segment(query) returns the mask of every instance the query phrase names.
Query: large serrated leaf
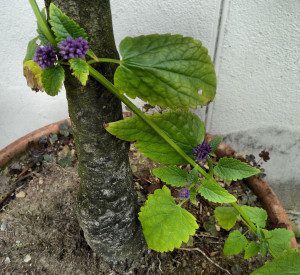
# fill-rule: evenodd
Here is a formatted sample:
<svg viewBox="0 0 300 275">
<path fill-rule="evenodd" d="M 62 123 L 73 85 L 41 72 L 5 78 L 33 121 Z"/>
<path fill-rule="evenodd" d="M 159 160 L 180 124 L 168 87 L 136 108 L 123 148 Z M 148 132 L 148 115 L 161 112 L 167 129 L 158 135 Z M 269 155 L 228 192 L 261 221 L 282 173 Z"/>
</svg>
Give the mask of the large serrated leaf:
<svg viewBox="0 0 300 275">
<path fill-rule="evenodd" d="M 239 160 L 225 157 L 220 159 L 217 165 L 215 166 L 214 171 L 215 175 L 216 175 L 221 178 L 227 180 L 236 180 L 250 177 L 259 173 L 260 173 L 260 170 L 253 167 Z"/>
<path fill-rule="evenodd" d="M 71 68 L 74 72 L 71 74 L 73 75 L 80 81 L 83 86 L 85 86 L 88 79 L 89 73 L 89 66 L 85 60 L 83 59 L 77 58 L 73 58 L 69 60 L 70 66 L 71 64 Z"/>
<path fill-rule="evenodd" d="M 163 164 L 170 164 L 174 165 L 187 164 L 187 161 L 180 156 L 173 148 L 150 127 L 142 120 L 138 116 L 134 116 L 121 121 L 110 123 L 106 130 L 121 139 L 129 141 L 137 141 L 136 146 L 139 150 L 154 161 L 158 161 Z M 186 154 L 192 154 L 192 149 L 197 147 L 197 145 L 203 141 L 205 133 L 204 124 L 197 115 L 193 114 L 189 111 L 182 111 L 178 110 L 161 113 L 163 114 L 157 113 L 153 115 L 144 114 L 168 135 Z"/>
<path fill-rule="evenodd" d="M 71 37 L 73 39 L 81 37 L 85 40 L 87 40 L 87 35 L 83 28 L 82 28 L 76 23 L 66 15 L 57 7 L 52 3 L 50 5 L 50 19 L 49 21 L 52 27 L 52 29 L 56 37 L 56 41 L 59 43 L 60 41 L 64 41 L 67 37 Z"/>
<path fill-rule="evenodd" d="M 122 57 L 122 61 L 115 74 L 115 86 L 132 98 L 138 97 L 154 106 L 158 105 L 163 108 L 195 108 L 201 104 L 202 106 L 214 99 L 216 88 L 216 76 L 213 64 L 207 52 L 207 49 L 202 46 L 201 42 L 190 37 L 184 37 L 180 35 L 174 35 L 166 34 L 162 35 L 154 34 L 153 35 L 141 36 L 133 38 L 128 37 L 121 41 L 120 46 L 120 52 Z M 202 95 L 197 92 L 202 89 Z"/>
<path fill-rule="evenodd" d="M 195 217 L 187 211 L 176 204 L 169 189 L 165 186 L 163 188 L 155 191 L 153 195 L 149 195 L 148 199 L 144 207 L 141 208 L 141 212 L 139 214 L 139 219 L 142 225 L 145 238 L 149 248 L 161 252 L 173 251 L 174 248 L 179 248 L 183 242 L 188 242 L 190 236 L 195 234 L 195 231 L 198 227 Z"/>
<path fill-rule="evenodd" d="M 246 246 L 248 241 L 247 240 L 246 238 L 240 231 L 236 230 L 232 232 L 231 232 L 225 242 L 224 248 L 223 251 L 225 255 L 234 255 L 239 253 L 243 251 Z"/>
<path fill-rule="evenodd" d="M 260 227 L 265 227 L 266 225 L 266 221 L 268 216 L 266 211 L 263 209 L 258 207 L 242 206 L 242 208 L 246 214 L 250 219 L 251 221 Z"/>
<path fill-rule="evenodd" d="M 49 41 L 47 37 L 44 33 L 41 27 L 37 21 L 37 33 L 39 34 L 38 38 L 40 39 L 42 47 L 43 46 L 48 46 L 52 45 L 50 41 Z M 46 13 L 45 9 L 44 7 L 41 11 L 41 14 L 44 21 L 47 22 Z"/>
<path fill-rule="evenodd" d="M 236 198 L 232 195 L 226 190 L 219 185 L 216 181 L 212 180 L 206 180 L 205 182 L 201 184 L 197 191 L 205 198 L 210 201 L 218 203 L 231 203 L 236 201 Z"/>
<path fill-rule="evenodd" d="M 289 251 L 291 248 L 291 244 L 289 241 L 294 235 L 295 234 L 291 231 L 283 228 L 278 228 L 270 231 L 262 229 L 266 239 L 269 245 L 269 249 L 271 250 L 273 256 L 275 257 L 279 257 L 285 251 Z"/>
<path fill-rule="evenodd" d="M 65 78 L 64 69 L 59 65 L 55 65 L 57 66 L 51 66 L 47 68 L 42 71 L 42 80 L 43 86 L 45 90 L 48 95 L 53 96 L 57 95 L 60 90 L 62 87 L 63 82 Z"/>
<path fill-rule="evenodd" d="M 217 207 L 214 212 L 216 218 L 218 222 L 221 227 L 227 230 L 230 230 L 236 223 L 237 218 L 239 217 L 239 213 L 232 207 Z"/>
<path fill-rule="evenodd" d="M 154 175 L 159 178 L 167 184 L 177 187 L 182 187 L 186 185 L 186 180 L 188 176 L 188 173 L 178 167 L 174 166 L 169 166 L 167 167 L 163 167 L 154 169 L 153 172 Z"/>
<path fill-rule="evenodd" d="M 264 266 L 255 271 L 250 274 L 252 275 L 288 275 L 286 274 L 293 275 L 299 275 L 300 273 L 300 252 L 292 251 L 288 252 L 290 253 L 285 253 L 280 257 L 275 259 L 271 262 L 267 262 Z"/>
</svg>

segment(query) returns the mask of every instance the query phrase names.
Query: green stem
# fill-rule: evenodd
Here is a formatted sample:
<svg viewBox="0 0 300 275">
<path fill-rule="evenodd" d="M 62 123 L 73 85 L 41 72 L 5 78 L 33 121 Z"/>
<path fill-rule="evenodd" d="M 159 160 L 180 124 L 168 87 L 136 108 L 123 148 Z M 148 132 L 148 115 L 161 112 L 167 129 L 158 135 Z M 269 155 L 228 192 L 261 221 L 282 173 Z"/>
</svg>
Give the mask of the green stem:
<svg viewBox="0 0 300 275">
<path fill-rule="evenodd" d="M 232 203 L 231 203 L 234 208 L 239 212 L 241 216 L 246 222 L 245 224 L 248 226 L 251 231 L 256 234 L 256 226 L 253 224 L 244 211 L 236 202 Z"/>
<path fill-rule="evenodd" d="M 190 199 L 185 199 L 178 204 L 176 204 L 180 207 L 187 201 Z"/>
<path fill-rule="evenodd" d="M 87 61 L 87 64 L 90 64 L 88 65 L 100 62 L 105 62 L 114 63 L 121 64 L 122 61 L 113 59 L 105 58 L 100 58 L 97 60 L 91 60 Z"/>
<path fill-rule="evenodd" d="M 189 163 L 194 167 L 197 167 L 197 169 L 205 178 L 209 179 L 212 177 L 206 173 L 202 168 L 198 166 L 196 162 L 187 155 L 186 154 L 174 141 L 170 139 L 168 135 L 164 132 L 153 122 L 139 109 L 126 97 L 120 93 L 118 89 L 109 81 L 102 75 L 96 70 L 93 67 L 89 66 L 89 71 L 91 76 L 93 77 L 108 89 L 124 103 L 129 108 L 137 115 L 148 125 L 160 136 L 181 156 Z"/>
<path fill-rule="evenodd" d="M 208 156 L 207 160 L 209 168 L 209 174 L 212 178 L 213 176 L 213 164 L 211 158 Z"/>
<path fill-rule="evenodd" d="M 35 0 L 29 0 L 30 3 L 33 11 L 37 19 L 37 21 L 39 25 L 42 29 L 42 30 L 47 38 L 55 48 L 57 44 L 55 39 L 47 23 L 43 18 L 38 6 Z"/>
</svg>

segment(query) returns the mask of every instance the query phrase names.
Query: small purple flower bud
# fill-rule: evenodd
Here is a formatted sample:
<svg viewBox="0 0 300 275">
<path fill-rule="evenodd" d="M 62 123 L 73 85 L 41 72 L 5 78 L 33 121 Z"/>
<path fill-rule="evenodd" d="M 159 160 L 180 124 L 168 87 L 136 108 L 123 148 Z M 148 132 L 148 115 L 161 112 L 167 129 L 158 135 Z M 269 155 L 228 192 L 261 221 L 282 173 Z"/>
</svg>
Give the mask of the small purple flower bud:
<svg viewBox="0 0 300 275">
<path fill-rule="evenodd" d="M 194 155 L 196 160 L 199 159 L 201 161 L 205 161 L 207 158 L 209 153 L 211 153 L 212 149 L 212 148 L 211 144 L 207 144 L 206 141 L 203 141 L 202 143 L 198 145 L 196 149 L 193 149 L 193 155 Z"/>
<path fill-rule="evenodd" d="M 190 190 L 186 188 L 182 188 L 180 191 L 180 197 L 182 197 L 184 199 L 188 199 L 190 196 Z"/>
<path fill-rule="evenodd" d="M 76 38 L 74 40 L 70 37 L 67 37 L 65 41 L 61 41 L 59 45 L 57 46 L 61 51 L 59 52 L 61 56 L 65 59 L 72 58 L 79 58 L 84 59 L 84 57 L 86 53 L 88 50 L 88 41 L 82 39 L 82 37 Z"/>
<path fill-rule="evenodd" d="M 33 61 L 38 63 L 39 66 L 43 69 L 45 69 L 50 66 L 53 66 L 56 60 L 56 54 L 54 48 L 51 46 L 46 46 L 42 47 L 38 47 L 36 50 Z"/>
</svg>

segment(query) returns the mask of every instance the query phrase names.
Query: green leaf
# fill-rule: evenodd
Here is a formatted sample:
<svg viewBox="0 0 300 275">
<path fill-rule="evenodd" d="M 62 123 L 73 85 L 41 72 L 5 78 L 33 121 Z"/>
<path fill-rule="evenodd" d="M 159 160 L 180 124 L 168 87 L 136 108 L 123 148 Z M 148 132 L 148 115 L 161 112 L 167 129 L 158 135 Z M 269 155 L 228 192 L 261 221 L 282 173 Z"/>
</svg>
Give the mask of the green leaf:
<svg viewBox="0 0 300 275">
<path fill-rule="evenodd" d="M 219 185 L 216 181 L 212 180 L 206 180 L 205 182 L 201 184 L 197 191 L 205 198 L 210 201 L 218 203 L 231 203 L 236 201 L 236 198 L 232 195 L 226 190 Z"/>
<path fill-rule="evenodd" d="M 164 35 L 154 34 L 153 35 L 141 36 L 133 38 L 127 36 L 120 44 L 120 52 L 123 59 L 115 74 L 115 86 L 132 98 L 138 97 L 152 105 L 158 105 L 163 108 L 169 107 L 173 109 L 180 108 L 196 108 L 198 104 L 204 105 L 213 100 L 216 92 L 216 76 L 213 64 L 207 52 L 207 49 L 202 46 L 201 42 L 190 37 L 185 37 L 178 35 L 162 34 Z M 202 95 L 198 94 L 199 90 L 202 90 Z"/>
<path fill-rule="evenodd" d="M 189 196 L 190 201 L 194 204 L 196 204 L 196 200 L 197 192 L 195 187 L 191 187 L 190 192 L 190 198 Z"/>
<path fill-rule="evenodd" d="M 57 95 L 60 90 L 62 87 L 63 82 L 65 78 L 64 69 L 59 65 L 55 65 L 57 66 L 51 66 L 47 68 L 42 71 L 42 82 L 44 87 L 47 94 L 53 96 Z"/>
<path fill-rule="evenodd" d="M 239 253 L 243 251 L 247 244 L 247 240 L 246 238 L 240 231 L 236 230 L 232 232 L 231 232 L 225 242 L 224 248 L 223 251 L 225 255 L 234 255 Z"/>
<path fill-rule="evenodd" d="M 212 151 L 211 151 L 212 153 L 216 151 L 220 144 L 222 140 L 222 137 L 224 136 L 221 135 L 217 137 L 211 140 L 211 141 L 208 143 L 212 145 Z"/>
<path fill-rule="evenodd" d="M 124 120 L 110 123 L 106 130 L 120 139 L 131 141 L 137 141 L 136 146 L 145 156 L 150 158 L 163 164 L 170 164 L 174 165 L 187 164 L 187 161 L 184 159 L 162 138 L 149 126 L 137 116 L 133 116 Z M 204 123 L 200 121 L 199 117 L 189 111 L 183 111 L 178 110 L 161 113 L 156 113 L 153 115 L 144 114 L 166 133 L 186 154 L 190 154 L 197 145 L 203 141 L 205 132 L 204 127 Z"/>
<path fill-rule="evenodd" d="M 87 35 L 83 28 L 82 28 L 76 23 L 66 15 L 58 8 L 52 3 L 50 5 L 50 19 L 49 21 L 52 27 L 52 29 L 56 37 L 56 41 L 59 43 L 60 41 L 64 41 L 67 37 L 71 37 L 73 39 L 81 37 L 85 40 L 87 40 Z"/>
<path fill-rule="evenodd" d="M 285 251 L 289 251 L 291 248 L 291 244 L 289 241 L 294 235 L 295 234 L 291 231 L 283 228 L 278 228 L 271 231 L 265 230 L 263 229 L 264 234 L 267 241 L 269 245 L 269 249 L 271 250 L 273 256 L 275 257 L 279 257 Z"/>
<path fill-rule="evenodd" d="M 159 178 L 167 184 L 177 187 L 182 187 L 186 185 L 186 180 L 188 176 L 188 173 L 178 167 L 174 166 L 169 166 L 167 167 L 163 167 L 154 169 L 153 172 L 154 175 Z"/>
<path fill-rule="evenodd" d="M 39 34 L 38 37 L 40 39 L 42 47 L 43 46 L 48 46 L 52 45 L 50 41 L 49 41 L 47 37 L 44 33 L 41 27 L 38 23 L 37 21 L 37 33 Z M 42 18 L 43 18 L 45 22 L 47 22 L 46 13 L 45 9 L 44 7 L 41 11 Z"/>
<path fill-rule="evenodd" d="M 288 252 L 290 253 L 286 253 L 281 256 L 282 257 L 276 258 L 271 262 L 266 262 L 264 266 L 255 271 L 250 274 L 253 275 L 288 275 L 286 274 L 293 275 L 299 275 L 300 273 L 300 252 L 292 251 Z"/>
<path fill-rule="evenodd" d="M 239 160 L 225 157 L 220 159 L 217 165 L 215 166 L 214 171 L 215 175 L 216 175 L 220 178 L 227 180 L 236 180 L 250 177 L 260 172 L 260 170 L 253 167 Z"/>
<path fill-rule="evenodd" d="M 194 167 L 190 172 L 188 176 L 188 181 L 193 184 L 197 184 L 198 182 L 198 171 L 196 167 Z"/>
<path fill-rule="evenodd" d="M 69 62 L 71 66 L 71 69 L 75 72 L 71 74 L 73 75 L 80 81 L 83 86 L 85 86 L 88 79 L 89 73 L 89 66 L 85 60 L 83 59 L 77 58 L 73 58 L 69 60 Z"/>
<path fill-rule="evenodd" d="M 266 225 L 266 221 L 268 216 L 266 211 L 263 209 L 258 207 L 242 206 L 242 208 L 246 214 L 250 219 L 251 221 L 260 227 L 265 227 Z"/>
<path fill-rule="evenodd" d="M 44 88 L 42 82 L 42 70 L 38 64 L 32 60 L 27 60 L 23 65 L 23 72 L 25 77 L 27 81 L 27 85 L 33 90 L 38 91 L 44 91 Z"/>
<path fill-rule="evenodd" d="M 264 257 L 266 253 L 267 253 L 269 248 L 269 244 L 268 242 L 264 240 L 264 242 L 263 240 L 260 244 L 260 251 L 262 255 L 262 257 Z"/>
<path fill-rule="evenodd" d="M 237 218 L 239 217 L 239 213 L 232 207 L 217 207 L 214 212 L 216 218 L 218 222 L 221 227 L 227 230 L 229 230 L 235 226 Z"/>
<path fill-rule="evenodd" d="M 260 245 L 257 243 L 253 241 L 249 243 L 248 243 L 246 247 L 245 248 L 245 253 L 244 258 L 247 259 L 251 257 L 256 255 L 260 250 Z"/>
<path fill-rule="evenodd" d="M 27 48 L 26 56 L 25 57 L 23 61 L 23 66 L 24 64 L 24 63 L 30 60 L 33 60 L 36 50 L 39 46 L 36 42 L 38 38 L 38 37 L 35 38 L 29 41 Z"/>
<path fill-rule="evenodd" d="M 154 194 L 149 196 L 144 207 L 141 208 L 141 212 L 139 214 L 139 219 L 142 225 L 145 238 L 149 248 L 159 252 L 173 251 L 174 248 L 179 248 L 183 242 L 188 242 L 190 235 L 194 235 L 195 231 L 198 227 L 196 220 L 190 213 L 176 204 L 169 189 L 165 186 L 161 189 L 157 189 Z"/>
</svg>

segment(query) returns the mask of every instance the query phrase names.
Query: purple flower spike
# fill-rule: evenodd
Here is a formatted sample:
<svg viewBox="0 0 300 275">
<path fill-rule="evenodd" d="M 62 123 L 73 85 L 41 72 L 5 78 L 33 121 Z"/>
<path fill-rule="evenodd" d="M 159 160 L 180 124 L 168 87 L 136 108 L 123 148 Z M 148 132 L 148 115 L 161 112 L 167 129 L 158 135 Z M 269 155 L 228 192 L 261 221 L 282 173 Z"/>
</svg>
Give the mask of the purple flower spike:
<svg viewBox="0 0 300 275">
<path fill-rule="evenodd" d="M 190 190 L 186 188 L 182 188 L 180 191 L 180 197 L 182 197 L 184 199 L 188 199 L 190 196 Z"/>
<path fill-rule="evenodd" d="M 56 60 L 56 55 L 55 51 L 52 46 L 45 46 L 43 47 L 38 47 L 36 50 L 33 61 L 38 63 L 38 65 L 42 68 L 40 69 L 45 69 L 50 66 L 53 66 Z"/>
<path fill-rule="evenodd" d="M 193 155 L 194 155 L 196 160 L 199 159 L 201 161 L 205 161 L 207 159 L 208 155 L 212 150 L 212 148 L 211 144 L 207 144 L 206 141 L 203 141 L 203 143 L 199 144 L 196 149 L 193 149 Z"/>
<path fill-rule="evenodd" d="M 67 37 L 65 41 L 61 41 L 59 45 L 57 46 L 60 50 L 60 54 L 64 59 L 73 58 L 77 58 L 84 59 L 85 55 L 88 50 L 88 41 L 82 39 L 82 37 L 76 38 L 74 40 L 70 37 Z"/>
</svg>

